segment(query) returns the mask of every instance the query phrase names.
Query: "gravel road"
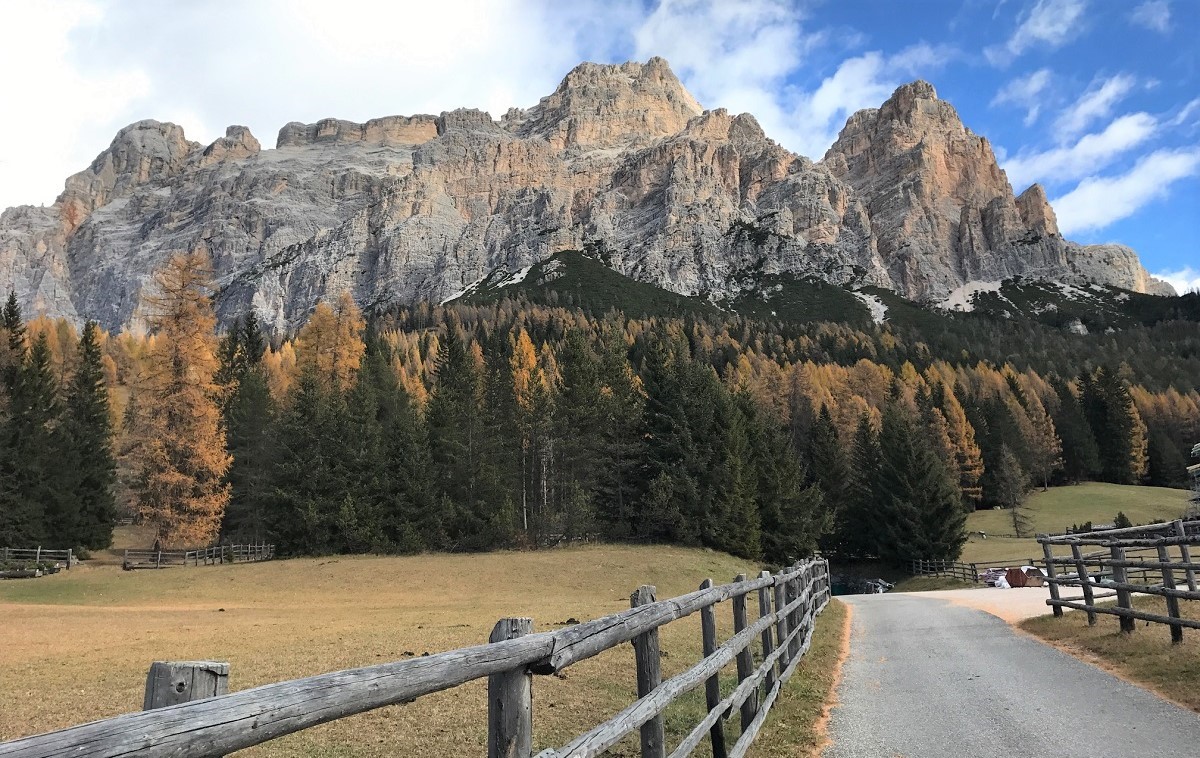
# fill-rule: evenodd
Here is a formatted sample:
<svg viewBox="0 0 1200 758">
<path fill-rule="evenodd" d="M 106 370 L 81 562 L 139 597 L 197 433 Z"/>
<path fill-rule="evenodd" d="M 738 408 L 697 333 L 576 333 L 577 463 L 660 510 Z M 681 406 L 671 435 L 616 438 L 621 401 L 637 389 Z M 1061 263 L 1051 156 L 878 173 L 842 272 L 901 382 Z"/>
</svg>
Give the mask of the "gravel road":
<svg viewBox="0 0 1200 758">
<path fill-rule="evenodd" d="M 830 744 L 823 758 L 1087 758 L 1149 755 L 1200 756 L 1200 717 L 1044 644 L 1016 633 L 1002 620 L 982 611 L 911 593 L 839 597 L 853 608 L 850 651 L 829 726 Z"/>
</svg>

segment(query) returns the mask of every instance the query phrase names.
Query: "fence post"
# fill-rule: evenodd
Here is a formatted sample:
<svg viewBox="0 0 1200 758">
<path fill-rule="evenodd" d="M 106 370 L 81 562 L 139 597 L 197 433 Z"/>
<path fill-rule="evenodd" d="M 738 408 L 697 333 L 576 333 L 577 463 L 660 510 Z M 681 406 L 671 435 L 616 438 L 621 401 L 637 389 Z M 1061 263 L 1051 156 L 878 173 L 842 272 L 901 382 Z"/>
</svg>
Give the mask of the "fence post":
<svg viewBox="0 0 1200 758">
<path fill-rule="evenodd" d="M 156 554 L 156 568 L 161 570 L 161 562 L 162 552 L 160 548 Z"/>
<path fill-rule="evenodd" d="M 788 605 L 798 598 L 799 577 L 794 577 L 787 582 L 785 596 Z M 793 610 L 788 615 L 788 625 L 789 633 L 794 632 L 800 625 L 800 619 L 798 610 Z M 788 649 L 789 660 L 794 659 L 798 650 L 799 642 L 799 635 L 797 635 L 789 642 Z M 795 571 L 799 568 L 799 562 L 795 562 L 790 570 Z"/>
<path fill-rule="evenodd" d="M 759 617 L 771 616 L 771 587 L 763 587 L 758 590 L 759 608 Z M 774 649 L 772 641 L 772 631 L 769 624 L 762 632 L 761 636 L 762 646 L 762 654 L 764 659 L 770 655 Z M 769 692 L 774 685 L 775 677 L 773 666 L 767 673 L 765 680 L 765 691 Z M 765 570 L 760 573 L 760 578 L 771 578 L 771 573 Z"/>
<path fill-rule="evenodd" d="M 780 678 L 786 670 L 789 663 L 788 656 L 788 649 L 785 643 L 787 639 L 789 630 L 787 616 L 782 612 L 787 603 L 784 582 L 780 581 L 780 577 L 776 575 L 773 589 L 776 620 L 776 646 L 783 649 L 778 660 L 778 673 Z"/>
<path fill-rule="evenodd" d="M 637 673 L 637 691 L 639 699 L 645 696 L 661 684 L 661 662 L 658 629 L 654 628 L 636 637 L 631 641 L 634 647 Z M 659 713 L 640 727 L 642 758 L 663 758 L 665 754 L 665 736 L 663 715 Z M 631 609 L 656 602 L 656 587 L 652 585 L 643 585 L 630 596 Z"/>
<path fill-rule="evenodd" d="M 516 669 L 488 676 L 488 758 L 529 758 L 532 753 L 532 675 L 526 667 Z M 532 632 L 533 623 L 531 618 L 503 618 L 497 622 L 489 637 L 489 644 L 519 638 Z"/>
<path fill-rule="evenodd" d="M 1128 583 L 1128 575 L 1126 567 L 1118 564 L 1125 561 L 1126 557 L 1124 548 L 1113 545 L 1110 549 L 1111 556 L 1114 562 L 1113 569 L 1113 580 L 1118 583 Z M 1120 609 L 1132 610 L 1131 593 L 1127 590 L 1117 589 L 1117 604 Z M 1132 633 L 1136 626 L 1134 617 L 1120 616 L 1120 628 L 1123 633 Z"/>
<path fill-rule="evenodd" d="M 1193 569 L 1185 569 L 1186 580 L 1190 591 L 1197 592 L 1197 585 L 1196 574 Z M 1187 538 L 1186 530 L 1181 519 L 1177 519 L 1173 523 L 1174 530 L 1176 535 L 1181 538 Z M 1183 562 L 1190 564 L 1191 560 L 1190 546 L 1186 544 L 1180 544 L 1179 549 Z"/>
<path fill-rule="evenodd" d="M 738 595 L 732 598 L 734 629 L 735 634 L 742 632 L 747 625 L 746 595 Z M 736 660 L 739 686 L 752 673 L 753 668 L 751 648 L 748 646 L 738 654 Z M 756 692 L 754 693 L 742 704 L 740 712 L 742 730 L 745 731 L 757 712 Z M 738 574 L 734 579 L 734 583 L 741 583 L 746 581 L 746 574 Z"/>
<path fill-rule="evenodd" d="M 1087 612 L 1089 626 L 1096 624 L 1096 614 L 1094 610 L 1094 600 L 1092 587 L 1085 563 L 1084 562 L 1080 545 L 1077 543 L 1071 545 L 1072 553 L 1081 587 Z"/>
<path fill-rule="evenodd" d="M 170 662 L 156 661 L 150 668 L 146 682 L 143 710 L 150 710 L 220 695 L 228 694 L 229 666 L 228 662 L 202 661 Z"/>
<path fill-rule="evenodd" d="M 1180 619 L 1179 601 L 1178 597 L 1166 596 L 1166 603 L 1168 616 L 1173 619 Z M 1176 586 L 1172 569 L 1165 565 L 1162 569 L 1163 589 L 1174 590 Z M 1177 645 L 1183 641 L 1183 626 L 1177 623 L 1171 623 L 1170 628 L 1172 643 Z M 1162 564 L 1167 564 L 1171 561 L 1167 546 L 1159 545 L 1157 549 L 1159 560 Z"/>
<path fill-rule="evenodd" d="M 703 654 L 706 659 L 715 652 L 717 645 L 717 635 L 715 609 L 715 604 L 701 608 L 701 620 L 703 643 Z M 710 729 L 710 737 L 712 745 L 712 753 L 714 758 L 723 758 L 727 757 L 722 720 L 718 719 Z M 707 710 L 711 711 L 719 705 L 721 698 L 718 672 L 705 681 L 705 689 Z M 712 578 L 707 578 L 700 584 L 700 590 L 706 590 L 713 586 Z"/>
<path fill-rule="evenodd" d="M 1041 542 L 1042 546 L 1046 565 L 1046 572 L 1049 579 L 1049 591 L 1051 599 L 1055 601 L 1060 600 L 1059 586 L 1056 580 L 1056 565 L 1053 561 L 1053 554 L 1051 546 L 1048 542 Z M 1052 610 L 1054 617 L 1060 617 L 1064 614 L 1061 606 L 1054 604 Z M 1039 538 L 1048 536 L 1038 534 Z"/>
</svg>

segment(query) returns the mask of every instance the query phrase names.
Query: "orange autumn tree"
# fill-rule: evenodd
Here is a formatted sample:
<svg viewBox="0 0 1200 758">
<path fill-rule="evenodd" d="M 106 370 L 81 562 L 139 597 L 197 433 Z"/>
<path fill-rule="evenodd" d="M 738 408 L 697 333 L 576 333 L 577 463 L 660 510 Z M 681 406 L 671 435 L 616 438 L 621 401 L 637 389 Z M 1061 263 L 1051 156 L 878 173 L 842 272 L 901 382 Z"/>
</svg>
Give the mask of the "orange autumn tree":
<svg viewBox="0 0 1200 758">
<path fill-rule="evenodd" d="M 137 507 L 144 518 L 156 525 L 160 541 L 166 546 L 202 546 L 216 539 L 230 494 L 224 478 L 230 464 L 218 401 L 223 390 L 213 379 L 218 367 L 216 325 L 212 304 L 212 268 L 203 251 L 176 255 L 154 276 L 154 291 L 142 300 L 148 324 L 155 337 L 145 359 L 138 394 L 137 416 L 134 422 L 138 439 L 136 477 L 133 483 Z"/>
<path fill-rule="evenodd" d="M 300 372 L 311 371 L 325 390 L 344 392 L 351 388 L 365 352 L 364 334 L 366 325 L 362 314 L 349 292 L 343 291 L 335 303 L 320 302 L 298 335 L 296 342 L 296 365 Z"/>
</svg>

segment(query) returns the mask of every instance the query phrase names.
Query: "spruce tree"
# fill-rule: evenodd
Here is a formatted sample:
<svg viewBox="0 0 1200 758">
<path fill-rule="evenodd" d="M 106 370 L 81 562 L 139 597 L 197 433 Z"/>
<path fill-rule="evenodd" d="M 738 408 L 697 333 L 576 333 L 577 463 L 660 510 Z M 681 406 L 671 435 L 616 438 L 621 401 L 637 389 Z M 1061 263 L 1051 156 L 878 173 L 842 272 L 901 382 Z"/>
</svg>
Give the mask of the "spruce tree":
<svg viewBox="0 0 1200 758">
<path fill-rule="evenodd" d="M 1079 401 L 1066 382 L 1056 377 L 1052 385 L 1059 400 L 1053 420 L 1062 442 L 1063 474 L 1068 482 L 1077 482 L 1092 479 L 1100 474 L 1099 451 L 1092 430 L 1083 414 Z"/>
<path fill-rule="evenodd" d="M 258 359 L 252 359 L 232 369 L 234 384 L 226 399 L 224 410 L 227 445 L 232 460 L 227 476 L 231 491 L 222 526 L 222 534 L 234 542 L 264 541 L 268 534 L 268 511 L 270 506 L 272 469 L 279 453 L 275 446 L 276 439 L 272 433 L 276 410 L 263 367 Z"/>
<path fill-rule="evenodd" d="M 78 505 L 78 516 L 72 543 L 90 549 L 107 548 L 111 543 L 116 514 L 115 486 L 116 463 L 112 445 L 113 436 L 107 387 L 104 379 L 97 323 L 90 321 L 85 325 L 78 347 L 78 362 L 66 396 L 63 432 L 67 467 L 72 480 L 73 496 Z"/>
<path fill-rule="evenodd" d="M 16 373 L 10 399 L 9 416 L 3 430 L 4 444 L 0 451 L 0 541 L 6 545 L 33 546 L 50 543 L 74 548 L 80 512 L 69 482 L 70 466 L 64 466 L 63 446 L 60 425 L 62 411 L 45 333 L 38 337 Z"/>
<path fill-rule="evenodd" d="M 830 540 L 839 555 L 861 558 L 876 557 L 880 555 L 882 531 L 879 506 L 881 457 L 880 443 L 868 413 L 863 413 L 856 428 L 849 466 L 849 478 L 843 498 L 843 509 L 836 515 Z"/>
<path fill-rule="evenodd" d="M 877 494 L 879 513 L 879 558 L 898 565 L 915 557 L 950 560 L 957 559 L 966 540 L 965 518 L 956 484 L 912 417 L 896 402 L 885 409 L 879 444 L 881 454 Z"/>
</svg>

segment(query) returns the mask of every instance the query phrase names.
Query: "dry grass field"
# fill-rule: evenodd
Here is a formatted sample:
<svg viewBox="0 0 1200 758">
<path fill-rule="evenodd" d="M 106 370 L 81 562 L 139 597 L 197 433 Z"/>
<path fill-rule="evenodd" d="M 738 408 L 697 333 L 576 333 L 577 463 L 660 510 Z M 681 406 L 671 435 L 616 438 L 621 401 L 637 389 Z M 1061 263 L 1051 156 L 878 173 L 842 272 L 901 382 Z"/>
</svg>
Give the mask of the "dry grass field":
<svg viewBox="0 0 1200 758">
<path fill-rule="evenodd" d="M 1023 629 L 1079 657 L 1094 663 L 1126 679 L 1146 686 L 1187 707 L 1200 713 L 1200 631 L 1185 629 L 1183 644 L 1171 645 L 1169 626 L 1139 621 L 1134 632 L 1128 635 L 1120 633 L 1118 616 L 1098 614 L 1096 626 L 1088 627 L 1086 612 L 1069 610 L 1060 619 L 1047 614 L 1021 623 Z M 1134 596 L 1134 606 L 1144 611 L 1165 615 L 1164 599 L 1147 596 Z M 1180 611 L 1185 618 L 1200 620 L 1200 602 L 1180 601 Z"/>
<path fill-rule="evenodd" d="M 758 568 L 720 553 L 668 547 L 593 546 L 538 552 L 400 557 L 337 557 L 127 573 L 110 566 L 80 568 L 41 579 L 0 583 L 0 741 L 140 709 L 146 669 L 153 660 L 221 659 L 231 663 L 231 690 L 481 643 L 501 616 L 533 616 L 537 630 L 548 630 L 571 619 L 586 620 L 628 608 L 628 594 L 642 583 L 657 584 L 660 599 L 694 590 L 705 576 L 720 583 Z M 481 755 L 486 751 L 485 682 L 479 681 L 405 705 L 381 709 L 293 735 L 246 752 L 261 756 Z M 626 706 L 635 696 L 632 646 L 622 646 L 568 669 L 562 677 L 538 677 L 534 682 L 535 749 L 561 744 Z M 812 743 L 811 724 L 827 696 L 840 641 L 841 607 L 836 604 L 822 616 L 811 662 L 803 663 L 755 752 L 759 755 L 803 755 Z M 700 659 L 699 614 L 663 629 L 664 675 L 677 673 Z M 667 730 L 679 737 L 704 711 L 702 688 L 667 714 Z M 727 603 L 718 608 L 722 637 L 731 635 L 731 611 Z M 632 741 L 614 755 L 636 754 Z M 732 687 L 734 668 L 722 672 Z"/>
</svg>

